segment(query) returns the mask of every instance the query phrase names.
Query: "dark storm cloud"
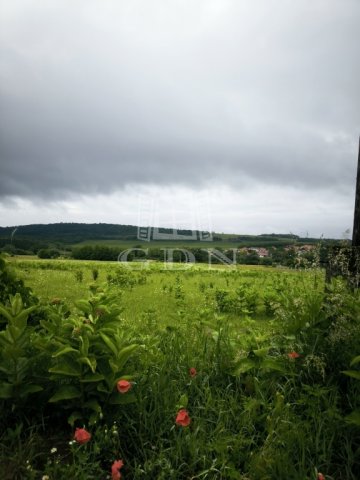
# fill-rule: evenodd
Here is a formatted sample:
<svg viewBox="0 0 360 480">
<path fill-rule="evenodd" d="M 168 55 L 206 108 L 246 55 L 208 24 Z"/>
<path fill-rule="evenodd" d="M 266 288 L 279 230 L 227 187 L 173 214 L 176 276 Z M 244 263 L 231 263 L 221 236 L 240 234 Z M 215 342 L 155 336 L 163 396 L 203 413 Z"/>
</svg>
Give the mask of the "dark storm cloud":
<svg viewBox="0 0 360 480">
<path fill-rule="evenodd" d="M 293 2 L 284 0 L 230 1 L 131 1 L 23 2 L 11 0 L 2 2 L 0 69 L 1 75 L 1 98 L 0 194 L 6 196 L 59 198 L 72 193 L 108 193 L 135 183 L 205 185 L 215 181 L 237 187 L 251 182 L 291 186 L 305 189 L 326 188 L 342 191 L 353 187 L 356 163 L 357 136 L 360 130 L 360 36 L 359 32 L 360 4 L 357 0 L 304 0 Z"/>
</svg>

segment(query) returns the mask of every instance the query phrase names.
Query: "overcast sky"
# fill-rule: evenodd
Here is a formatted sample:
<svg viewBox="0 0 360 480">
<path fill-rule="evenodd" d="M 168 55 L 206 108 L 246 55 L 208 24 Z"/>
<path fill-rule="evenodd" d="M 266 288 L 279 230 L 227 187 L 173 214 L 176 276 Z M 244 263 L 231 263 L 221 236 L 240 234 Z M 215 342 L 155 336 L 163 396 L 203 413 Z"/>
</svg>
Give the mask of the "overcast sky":
<svg viewBox="0 0 360 480">
<path fill-rule="evenodd" d="M 352 227 L 360 120 L 360 0 L 0 0 L 0 226 L 64 221 L 128 223 L 153 221 L 162 226 L 196 228 L 206 225 L 219 232 L 254 233 L 290 232 L 304 235 L 341 237 L 345 230 Z"/>
</svg>

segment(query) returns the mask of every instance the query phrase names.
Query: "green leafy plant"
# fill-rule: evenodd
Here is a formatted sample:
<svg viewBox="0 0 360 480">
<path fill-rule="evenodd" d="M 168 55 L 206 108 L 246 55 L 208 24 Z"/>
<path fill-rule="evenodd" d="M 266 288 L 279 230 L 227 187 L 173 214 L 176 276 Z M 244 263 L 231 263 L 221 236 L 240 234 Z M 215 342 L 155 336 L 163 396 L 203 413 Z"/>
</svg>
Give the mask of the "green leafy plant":
<svg viewBox="0 0 360 480">
<path fill-rule="evenodd" d="M 91 296 L 90 300 L 80 300 L 75 304 L 80 312 L 62 320 L 60 325 L 59 316 L 54 315 L 46 321 L 40 322 L 45 331 L 35 346 L 41 350 L 46 351 L 51 355 L 49 371 L 49 379 L 52 384 L 52 394 L 48 402 L 58 404 L 71 412 L 68 421 L 72 426 L 76 420 L 86 419 L 91 426 L 101 418 L 109 405 L 116 405 L 128 403 L 135 400 L 134 394 L 121 395 L 116 389 L 117 382 L 121 379 L 129 379 L 124 370 L 125 365 L 131 356 L 139 347 L 139 343 L 132 343 L 120 327 L 119 314 L 121 310 L 117 303 L 117 299 L 108 292 L 101 292 Z"/>
<path fill-rule="evenodd" d="M 350 414 L 345 417 L 345 420 L 349 423 L 353 424 L 359 427 L 360 427 L 360 408 L 358 408 L 353 410 Z M 342 371 L 343 374 L 347 375 L 347 376 L 357 380 L 360 381 L 360 370 L 357 370 L 354 369 L 350 370 Z M 350 367 L 352 367 L 359 364 L 360 362 L 360 354 L 352 359 L 351 364 L 350 362 Z"/>
<path fill-rule="evenodd" d="M 279 355 L 275 356 L 270 354 L 271 347 L 262 347 L 264 348 L 255 349 L 248 352 L 246 356 L 243 356 L 235 362 L 233 373 L 235 375 L 240 375 L 248 372 L 253 370 L 257 371 L 266 372 L 270 372 L 274 371 L 282 373 L 286 373 L 286 370 L 283 359 Z"/>
<path fill-rule="evenodd" d="M 252 315 L 255 311 L 257 306 L 258 300 L 258 296 L 257 292 L 246 284 L 241 284 L 232 292 L 228 290 L 220 289 L 215 290 L 215 299 L 219 312 L 228 312 L 235 313 L 239 315 Z"/>
<path fill-rule="evenodd" d="M 76 270 L 74 274 L 75 274 L 75 276 L 76 280 L 80 283 L 82 283 L 84 276 L 83 271 L 81 270 Z"/>
<path fill-rule="evenodd" d="M 10 298 L 10 305 L 7 307 L 0 304 L 0 312 L 3 318 L 6 319 L 6 329 L 0 332 L 0 398 L 9 399 L 13 402 L 12 408 L 20 407 L 18 406 L 27 400 L 28 395 L 41 391 L 44 388 L 36 382 L 36 373 L 33 369 L 36 362 L 36 358 L 31 342 L 31 336 L 33 329 L 27 325 L 27 321 L 30 313 L 35 310 L 35 306 L 25 308 L 21 297 L 18 293 Z"/>
</svg>

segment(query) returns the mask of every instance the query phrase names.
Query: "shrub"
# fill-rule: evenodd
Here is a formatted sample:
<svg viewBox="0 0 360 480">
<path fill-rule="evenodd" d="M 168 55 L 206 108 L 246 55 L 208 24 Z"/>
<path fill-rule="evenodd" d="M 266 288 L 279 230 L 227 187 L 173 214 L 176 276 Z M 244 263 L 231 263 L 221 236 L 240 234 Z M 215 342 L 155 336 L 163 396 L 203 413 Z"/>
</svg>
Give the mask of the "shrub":
<svg viewBox="0 0 360 480">
<path fill-rule="evenodd" d="M 59 250 L 55 249 L 40 249 L 37 253 L 38 257 L 42 259 L 45 259 L 58 258 L 60 255 L 61 254 Z"/>
<path fill-rule="evenodd" d="M 25 306 L 29 306 L 37 303 L 37 299 L 32 294 L 31 289 L 25 286 L 23 281 L 16 278 L 15 274 L 13 272 L 6 263 L 4 259 L 0 255 L 0 303 L 7 304 L 10 295 L 16 295 L 16 293 L 19 293 Z"/>
<path fill-rule="evenodd" d="M 93 268 L 92 271 L 92 277 L 94 281 L 96 281 L 99 275 L 99 270 L 97 268 Z"/>
</svg>

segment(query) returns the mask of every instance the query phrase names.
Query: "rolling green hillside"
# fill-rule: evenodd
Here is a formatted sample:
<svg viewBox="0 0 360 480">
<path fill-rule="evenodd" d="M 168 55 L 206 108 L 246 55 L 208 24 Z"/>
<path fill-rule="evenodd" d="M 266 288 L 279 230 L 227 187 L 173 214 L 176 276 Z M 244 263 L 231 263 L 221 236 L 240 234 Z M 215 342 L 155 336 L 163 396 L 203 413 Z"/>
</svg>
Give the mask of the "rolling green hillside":
<svg viewBox="0 0 360 480">
<path fill-rule="evenodd" d="M 207 244 L 211 242 L 200 242 L 200 240 L 153 240 L 147 243 L 137 238 L 138 226 L 100 223 L 96 224 L 76 223 L 55 223 L 53 224 L 37 224 L 14 227 L 0 227 L 0 248 L 6 245 L 12 245 L 16 248 L 35 252 L 40 249 L 50 246 L 68 248 L 66 247 L 89 245 L 103 245 L 129 248 L 134 245 L 141 244 L 148 246 L 162 247 L 171 245 L 193 247 L 199 246 L 199 244 Z M 251 246 L 264 247 L 317 242 L 319 239 L 303 238 L 290 234 L 273 234 L 251 235 L 213 233 L 211 246 L 224 249 L 245 246 Z M 171 233 L 172 229 L 161 229 L 161 233 Z M 188 230 L 177 231 L 181 235 L 189 234 Z"/>
</svg>

